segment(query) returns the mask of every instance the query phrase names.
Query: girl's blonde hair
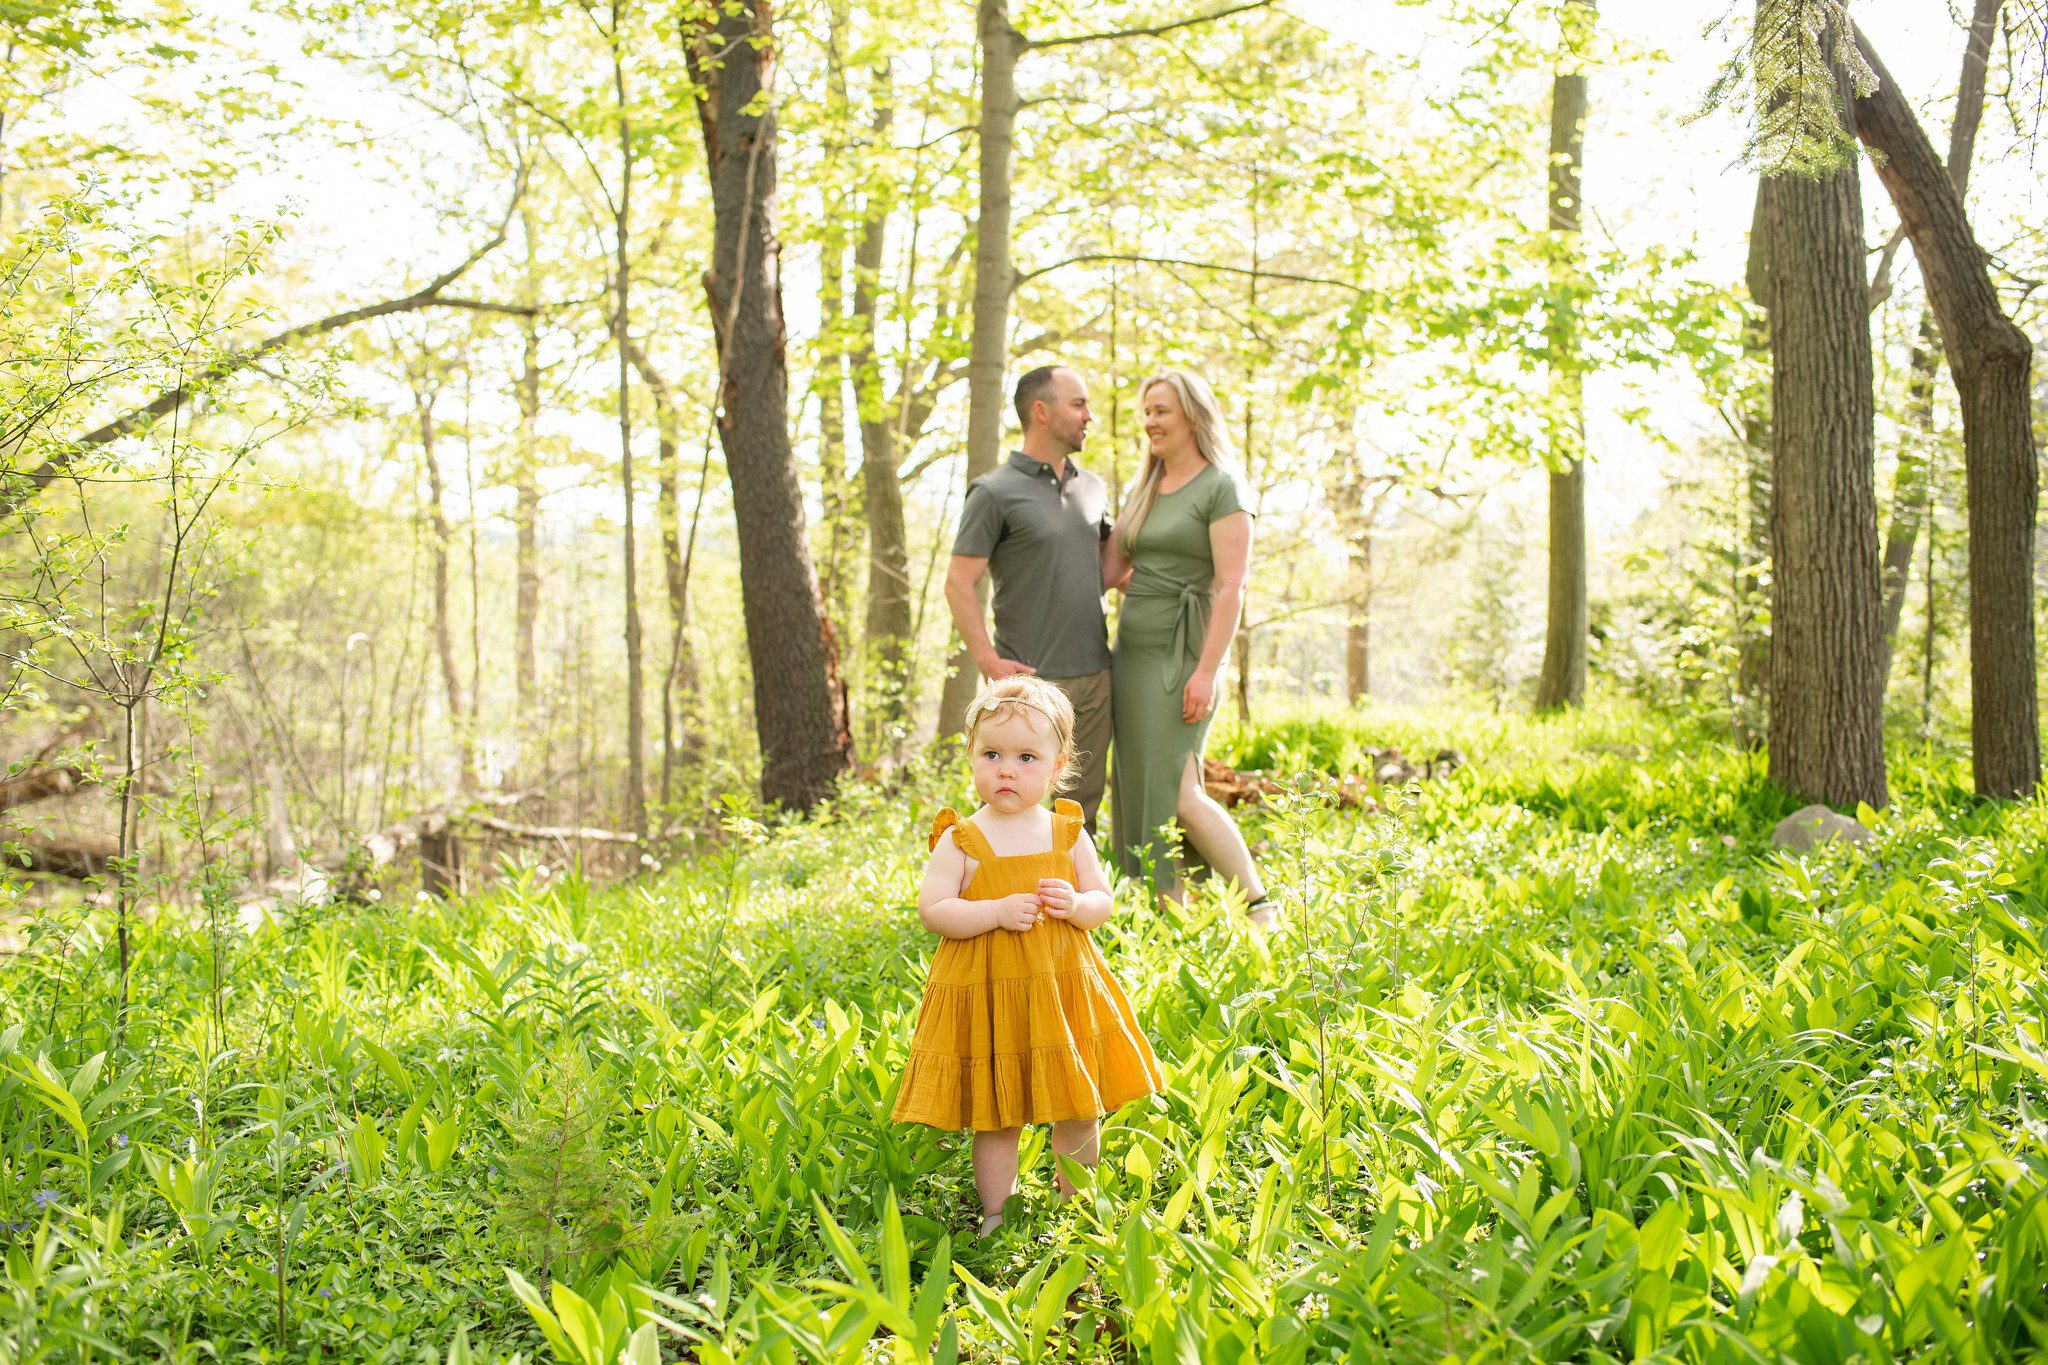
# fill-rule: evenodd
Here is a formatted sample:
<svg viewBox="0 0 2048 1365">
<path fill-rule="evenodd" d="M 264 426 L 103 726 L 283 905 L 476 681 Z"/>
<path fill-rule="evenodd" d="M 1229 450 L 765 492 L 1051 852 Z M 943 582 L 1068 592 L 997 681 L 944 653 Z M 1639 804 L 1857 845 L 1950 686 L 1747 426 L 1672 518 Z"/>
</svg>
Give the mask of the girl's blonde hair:
<svg viewBox="0 0 2048 1365">
<path fill-rule="evenodd" d="M 965 712 L 964 729 L 971 753 L 980 724 L 1003 715 L 1028 712 L 1050 724 L 1057 743 L 1056 760 L 1061 770 L 1054 780 L 1053 791 L 1064 791 L 1076 778 L 1074 763 L 1075 715 L 1071 701 L 1059 687 L 1029 674 L 1017 674 L 984 682 Z"/>
<path fill-rule="evenodd" d="M 1230 472 L 1235 458 L 1234 449 L 1220 404 L 1208 383 L 1199 376 L 1182 370 L 1166 370 L 1146 380 L 1140 388 L 1140 406 L 1151 389 L 1163 385 L 1171 389 L 1188 421 L 1199 453 L 1209 463 Z M 1148 450 L 1126 512 L 1119 547 L 1128 555 L 1156 500 L 1165 462 Z"/>
</svg>

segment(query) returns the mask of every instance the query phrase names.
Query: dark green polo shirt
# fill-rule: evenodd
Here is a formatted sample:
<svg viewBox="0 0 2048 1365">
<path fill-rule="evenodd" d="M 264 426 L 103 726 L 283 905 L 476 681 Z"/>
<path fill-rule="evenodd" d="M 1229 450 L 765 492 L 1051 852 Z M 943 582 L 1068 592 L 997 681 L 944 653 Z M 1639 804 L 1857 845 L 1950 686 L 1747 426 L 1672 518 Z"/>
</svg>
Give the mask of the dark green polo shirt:
<svg viewBox="0 0 2048 1365">
<path fill-rule="evenodd" d="M 1041 676 L 1061 678 L 1095 673 L 1110 666 L 1101 580 L 1100 543 L 1111 531 L 1104 484 L 1068 458 L 1064 480 L 1055 475 L 1051 466 L 1015 451 L 1005 464 L 969 484 L 953 551 L 957 555 L 988 559 L 993 583 L 994 646 L 1000 656 L 1029 665 Z"/>
</svg>

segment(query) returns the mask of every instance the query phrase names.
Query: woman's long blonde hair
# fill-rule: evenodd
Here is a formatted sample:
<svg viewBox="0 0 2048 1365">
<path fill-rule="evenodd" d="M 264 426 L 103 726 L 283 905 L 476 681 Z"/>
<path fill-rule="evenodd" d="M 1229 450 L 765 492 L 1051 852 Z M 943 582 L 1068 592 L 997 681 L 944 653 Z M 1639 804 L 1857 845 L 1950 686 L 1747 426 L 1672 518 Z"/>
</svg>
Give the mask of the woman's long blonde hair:
<svg viewBox="0 0 2048 1365">
<path fill-rule="evenodd" d="M 1172 389 L 1192 431 L 1197 450 L 1206 461 L 1230 473 L 1236 456 L 1220 405 L 1210 385 L 1199 376 L 1182 370 L 1167 370 L 1146 379 L 1140 389 L 1140 410 L 1151 388 L 1164 385 Z M 1152 509 L 1164 471 L 1164 461 L 1148 450 L 1129 502 L 1120 539 L 1120 548 L 1128 556 L 1139 532 Z"/>
</svg>

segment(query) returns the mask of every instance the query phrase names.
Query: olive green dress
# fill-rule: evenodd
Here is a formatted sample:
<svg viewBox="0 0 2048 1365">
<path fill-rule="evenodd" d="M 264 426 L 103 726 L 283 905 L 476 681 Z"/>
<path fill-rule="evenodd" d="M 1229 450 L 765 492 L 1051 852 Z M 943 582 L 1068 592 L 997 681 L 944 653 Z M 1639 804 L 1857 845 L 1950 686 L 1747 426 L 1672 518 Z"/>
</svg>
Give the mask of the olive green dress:
<svg viewBox="0 0 2048 1365">
<path fill-rule="evenodd" d="M 1112 662 L 1114 732 L 1111 791 L 1115 861 L 1126 876 L 1150 875 L 1163 886 L 1179 880 L 1169 840 L 1159 829 L 1176 818 L 1180 783 L 1190 754 L 1199 757 L 1214 712 L 1191 725 L 1182 719 L 1182 691 L 1197 665 L 1210 618 L 1215 566 L 1210 543 L 1210 524 L 1232 513 L 1251 510 L 1249 493 L 1234 474 L 1209 464 L 1185 485 L 1158 496 L 1131 548 L 1133 569 L 1120 615 Z"/>
</svg>

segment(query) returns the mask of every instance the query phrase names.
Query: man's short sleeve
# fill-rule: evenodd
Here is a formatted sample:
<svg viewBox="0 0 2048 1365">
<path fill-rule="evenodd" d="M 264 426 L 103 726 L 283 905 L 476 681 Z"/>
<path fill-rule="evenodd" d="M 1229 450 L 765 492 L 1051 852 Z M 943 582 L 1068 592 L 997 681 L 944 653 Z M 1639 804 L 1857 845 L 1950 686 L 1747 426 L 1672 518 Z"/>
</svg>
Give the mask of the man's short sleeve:
<svg viewBox="0 0 2048 1365">
<path fill-rule="evenodd" d="M 1002 514 L 998 497 L 987 487 L 984 479 L 975 479 L 968 487 L 952 549 L 954 555 L 985 559 L 991 556 L 1002 534 Z"/>
</svg>

